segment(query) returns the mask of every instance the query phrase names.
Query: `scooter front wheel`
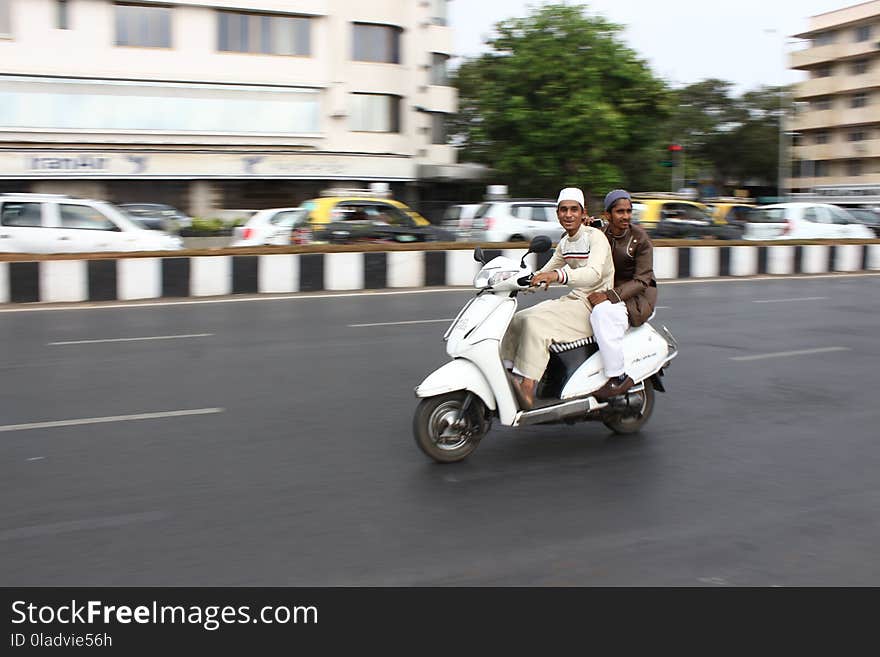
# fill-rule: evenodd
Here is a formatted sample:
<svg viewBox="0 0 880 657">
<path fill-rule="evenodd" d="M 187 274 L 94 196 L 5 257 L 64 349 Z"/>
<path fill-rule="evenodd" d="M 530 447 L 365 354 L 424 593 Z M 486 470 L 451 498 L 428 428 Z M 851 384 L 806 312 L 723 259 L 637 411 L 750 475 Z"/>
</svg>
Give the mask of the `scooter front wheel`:
<svg viewBox="0 0 880 657">
<path fill-rule="evenodd" d="M 415 412 L 413 423 L 413 432 L 416 443 L 423 452 L 439 463 L 450 463 L 463 460 L 474 451 L 489 428 L 489 421 L 485 406 L 481 399 L 472 393 L 465 391 L 458 391 L 422 399 Z"/>
</svg>

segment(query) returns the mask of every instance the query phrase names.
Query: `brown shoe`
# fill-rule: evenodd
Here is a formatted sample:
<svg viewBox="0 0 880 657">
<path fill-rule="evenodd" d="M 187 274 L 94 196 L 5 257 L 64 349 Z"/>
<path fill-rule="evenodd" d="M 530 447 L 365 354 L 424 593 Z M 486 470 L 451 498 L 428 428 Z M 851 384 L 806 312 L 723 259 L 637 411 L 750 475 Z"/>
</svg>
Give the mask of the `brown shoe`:
<svg viewBox="0 0 880 657">
<path fill-rule="evenodd" d="M 512 380 L 512 384 L 520 405 L 521 410 L 530 410 L 534 405 L 535 392 L 537 381 L 529 378 L 513 376 Z"/>
<path fill-rule="evenodd" d="M 631 388 L 634 384 L 633 380 L 628 376 L 624 375 L 622 382 L 619 377 L 612 377 L 599 389 L 592 394 L 598 400 L 604 402 L 611 398 L 622 394 Z"/>
</svg>

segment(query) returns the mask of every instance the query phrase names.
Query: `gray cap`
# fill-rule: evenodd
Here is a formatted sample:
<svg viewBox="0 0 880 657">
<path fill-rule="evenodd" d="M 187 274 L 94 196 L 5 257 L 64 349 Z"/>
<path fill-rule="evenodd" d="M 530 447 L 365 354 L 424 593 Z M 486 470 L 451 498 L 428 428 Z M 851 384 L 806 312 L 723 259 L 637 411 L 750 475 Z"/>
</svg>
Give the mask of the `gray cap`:
<svg viewBox="0 0 880 657">
<path fill-rule="evenodd" d="M 624 199 L 631 200 L 631 196 L 626 190 L 620 189 L 611 190 L 605 197 L 604 202 L 604 210 L 608 212 L 617 200 Z"/>
</svg>

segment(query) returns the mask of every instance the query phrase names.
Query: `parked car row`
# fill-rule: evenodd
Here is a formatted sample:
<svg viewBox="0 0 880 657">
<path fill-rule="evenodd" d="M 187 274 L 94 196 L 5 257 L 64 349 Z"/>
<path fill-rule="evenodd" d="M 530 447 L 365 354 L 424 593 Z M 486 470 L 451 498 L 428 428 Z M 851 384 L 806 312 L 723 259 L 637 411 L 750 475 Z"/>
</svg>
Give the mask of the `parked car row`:
<svg viewBox="0 0 880 657">
<path fill-rule="evenodd" d="M 259 210 L 244 224 L 234 228 L 231 246 L 366 243 L 405 243 L 439 241 L 526 242 L 541 234 L 556 242 L 562 234 L 552 199 L 504 199 L 475 204 L 454 205 L 447 209 L 441 226 L 431 225 L 422 215 L 398 200 L 360 190 L 328 190 L 325 194 L 292 207 Z M 175 233 L 192 225 L 192 219 L 170 206 L 158 204 L 125 204 L 118 206 L 108 202 L 64 196 L 59 194 L 0 194 L 0 252 L 43 253 L 161 250 L 182 249 L 183 241 Z M 639 194 L 633 197 L 633 222 L 642 225 L 653 238 L 702 238 L 759 240 L 845 238 L 872 238 L 880 235 L 880 214 L 865 208 L 846 209 L 828 204 L 796 202 L 760 206 L 737 199 L 713 199 L 705 204 L 671 195 Z"/>
<path fill-rule="evenodd" d="M 814 203 L 788 203 L 760 206 L 751 200 L 732 197 L 718 197 L 699 202 L 677 194 L 645 193 L 633 195 L 633 222 L 640 224 L 653 238 L 737 240 L 852 238 L 870 238 L 880 235 L 880 214 L 867 208 L 843 208 L 833 205 Z M 539 234 L 545 234 L 555 241 L 561 234 L 556 218 L 554 200 L 513 199 L 488 202 L 478 205 L 455 205 L 448 208 L 443 225 L 455 233 L 458 239 L 483 242 L 526 241 Z"/>
<path fill-rule="evenodd" d="M 296 208 L 280 208 L 259 211 L 242 226 L 234 228 L 232 246 L 255 246 L 276 244 L 347 243 L 404 243 L 438 241 L 455 241 L 455 234 L 441 227 L 435 226 L 402 202 L 382 196 L 372 196 L 362 190 L 355 190 L 350 195 L 341 191 L 305 201 Z"/>
</svg>

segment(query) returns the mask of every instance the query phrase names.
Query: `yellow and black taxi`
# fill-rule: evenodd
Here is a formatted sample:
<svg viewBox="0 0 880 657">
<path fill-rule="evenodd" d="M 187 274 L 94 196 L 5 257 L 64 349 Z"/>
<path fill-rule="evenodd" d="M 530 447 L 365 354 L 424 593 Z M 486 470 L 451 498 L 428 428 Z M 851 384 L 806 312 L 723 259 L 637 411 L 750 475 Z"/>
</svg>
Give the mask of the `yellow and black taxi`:
<svg viewBox="0 0 880 657">
<path fill-rule="evenodd" d="M 734 226 L 744 229 L 745 225 L 748 221 L 749 214 L 753 212 L 757 206 L 753 199 L 742 197 L 714 197 L 702 199 L 706 206 L 712 217 L 714 224 Z"/>
<path fill-rule="evenodd" d="M 455 241 L 455 236 L 452 232 L 433 225 L 420 214 L 405 204 L 382 193 L 374 193 L 364 190 L 329 189 L 323 192 L 320 197 L 304 201 L 299 207 L 301 218 L 292 229 L 291 242 L 296 244 L 315 243 L 392 242 L 398 243 L 436 241 Z"/>
<path fill-rule="evenodd" d="M 707 205 L 680 194 L 656 192 L 632 193 L 633 213 L 633 222 L 642 226 L 652 238 L 687 239 L 711 238 L 718 239 L 737 239 L 741 234 L 741 230 L 734 230 L 726 224 L 715 223 Z"/>
</svg>

